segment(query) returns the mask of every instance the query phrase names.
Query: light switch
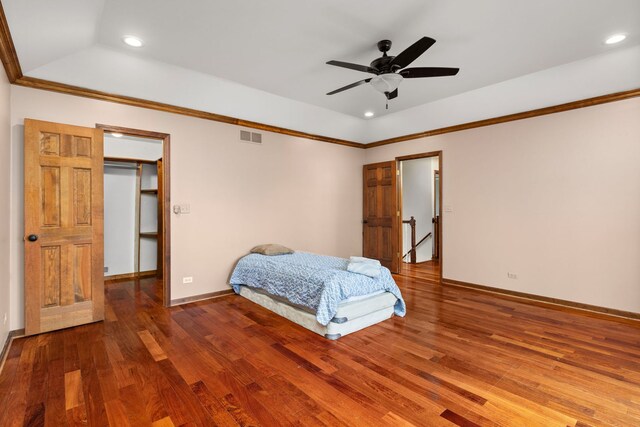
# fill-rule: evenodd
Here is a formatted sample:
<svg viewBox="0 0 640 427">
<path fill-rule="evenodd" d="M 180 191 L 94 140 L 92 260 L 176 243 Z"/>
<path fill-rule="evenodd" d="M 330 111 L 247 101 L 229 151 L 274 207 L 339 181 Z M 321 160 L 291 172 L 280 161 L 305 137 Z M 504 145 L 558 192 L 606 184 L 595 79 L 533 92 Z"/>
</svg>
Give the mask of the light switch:
<svg viewBox="0 0 640 427">
<path fill-rule="evenodd" d="M 185 214 L 189 214 L 190 212 L 190 205 L 188 204 L 176 204 L 174 205 L 173 206 L 173 212 L 177 215 Z"/>
</svg>

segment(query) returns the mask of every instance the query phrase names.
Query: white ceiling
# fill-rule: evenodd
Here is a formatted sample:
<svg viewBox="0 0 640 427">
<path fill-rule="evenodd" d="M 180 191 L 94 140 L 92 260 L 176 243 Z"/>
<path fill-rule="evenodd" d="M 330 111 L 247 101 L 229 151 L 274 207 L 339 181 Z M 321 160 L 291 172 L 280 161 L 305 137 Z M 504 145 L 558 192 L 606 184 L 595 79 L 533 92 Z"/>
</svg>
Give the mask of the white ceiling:
<svg viewBox="0 0 640 427">
<path fill-rule="evenodd" d="M 3 0 L 4 6 L 24 74 L 132 96 L 144 96 L 135 74 L 145 69 L 149 81 L 160 81 L 160 74 L 175 79 L 154 87 L 154 94 L 145 93 L 148 98 L 205 110 L 302 130 L 331 133 L 325 126 L 312 124 L 313 118 L 276 117 L 272 109 L 281 104 L 290 117 L 293 110 L 331 121 L 339 128 L 360 128 L 332 136 L 354 139 L 368 126 L 361 115 L 369 109 L 379 118 L 500 83 L 590 57 L 629 48 L 640 43 L 640 1 L 636 0 L 457 0 L 383 0 L 247 0 L 241 1 L 103 0 Z M 404 80 L 399 89 L 400 94 L 385 111 L 385 98 L 367 84 L 332 96 L 325 93 L 370 75 L 324 64 L 331 59 L 367 64 L 380 55 L 374 44 L 385 37 L 394 41 L 390 54 L 397 54 L 422 36 L 430 36 L 438 42 L 410 66 L 448 66 L 462 69 L 456 77 Z M 144 48 L 134 49 L 121 43 L 123 34 L 135 34 L 145 40 Z M 604 37 L 617 32 L 628 32 L 628 38 L 619 46 L 605 46 Z M 233 91 L 241 91 L 245 110 L 235 111 Z M 530 92 L 538 98 L 547 88 L 537 87 Z M 193 77 L 179 84 L 175 80 L 179 73 L 183 79 L 190 72 Z M 161 93 L 165 86 L 175 86 L 173 95 Z M 106 73 L 106 67 L 119 73 L 117 80 Z M 206 93 L 210 99 L 218 94 L 223 100 L 198 99 Z M 572 99 L 584 98 L 578 87 Z M 257 101 L 247 107 L 249 98 Z M 398 127 L 394 132 L 407 133 Z M 219 91 L 208 93 L 214 86 Z"/>
</svg>

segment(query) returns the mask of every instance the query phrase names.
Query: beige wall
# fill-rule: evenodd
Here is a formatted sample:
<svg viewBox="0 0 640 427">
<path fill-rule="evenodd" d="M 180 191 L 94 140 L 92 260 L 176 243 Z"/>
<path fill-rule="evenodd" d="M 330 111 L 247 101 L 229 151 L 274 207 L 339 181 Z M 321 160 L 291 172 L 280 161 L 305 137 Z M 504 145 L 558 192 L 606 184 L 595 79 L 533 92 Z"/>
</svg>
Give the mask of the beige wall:
<svg viewBox="0 0 640 427">
<path fill-rule="evenodd" d="M 186 215 L 172 215 L 172 299 L 228 289 L 227 280 L 235 261 L 257 243 L 278 242 L 296 249 L 346 257 L 361 253 L 361 167 L 364 157 L 364 150 L 263 132 L 263 145 L 257 145 L 239 142 L 239 127 L 193 118 L 20 87 L 12 87 L 11 119 L 12 129 L 12 202 L 11 268 L 14 272 L 11 282 L 12 319 L 12 330 L 23 326 L 23 300 L 22 149 L 23 119 L 30 118 L 92 127 L 100 123 L 171 133 L 171 190 L 173 203 L 190 204 L 191 213 Z M 193 284 L 182 284 L 183 276 L 193 276 Z"/>
<path fill-rule="evenodd" d="M 636 312 L 640 312 L 640 98 L 524 120 L 365 150 L 367 163 L 389 160 L 397 156 L 443 149 L 443 207 L 450 206 L 453 212 L 443 212 L 444 277 L 451 279 Z M 507 278 L 507 271 L 517 274 L 517 280 Z"/>
<path fill-rule="evenodd" d="M 10 86 L 4 72 L 0 72 L 0 185 L 0 350 L 2 349 L 10 329 L 9 316 L 10 318 L 10 296 L 9 285 L 10 279 L 9 258 L 10 250 L 9 246 L 10 222 L 10 143 Z"/>
<path fill-rule="evenodd" d="M 640 119 L 640 98 L 541 117 L 364 150 L 265 133 L 263 146 L 240 143 L 236 126 L 19 87 L 11 87 L 11 186 L 10 269 L 11 330 L 23 327 L 22 124 L 25 117 L 86 126 L 103 123 L 170 133 L 172 140 L 172 203 L 190 203 L 192 214 L 172 217 L 172 263 L 173 299 L 225 289 L 234 262 L 254 244 L 277 241 L 298 249 L 343 256 L 361 252 L 361 164 L 393 159 L 397 156 L 443 149 L 443 204 L 453 209 L 444 213 L 444 274 L 446 278 L 631 311 L 640 312 Z M 7 174 L 6 145 L 0 145 L 0 172 Z M 6 178 L 0 182 L 0 201 L 7 196 Z M 7 85 L 0 85 L 0 100 L 6 100 Z M 182 285 L 183 276 L 193 276 L 194 284 Z M 0 285 L 0 311 L 7 291 Z M 6 220 L 0 208 L 0 237 Z M 7 275 L 3 268 L 0 255 L 0 280 Z M 507 279 L 507 272 L 517 273 L 518 279 Z M 0 102 L 0 117 L 7 101 Z"/>
</svg>

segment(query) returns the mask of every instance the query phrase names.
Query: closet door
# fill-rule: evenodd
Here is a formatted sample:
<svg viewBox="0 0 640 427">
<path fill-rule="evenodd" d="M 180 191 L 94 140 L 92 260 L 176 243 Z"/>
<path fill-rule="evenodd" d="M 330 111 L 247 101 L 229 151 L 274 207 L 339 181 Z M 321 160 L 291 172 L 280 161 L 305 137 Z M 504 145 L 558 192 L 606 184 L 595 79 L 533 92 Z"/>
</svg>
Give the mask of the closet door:
<svg viewBox="0 0 640 427">
<path fill-rule="evenodd" d="M 103 130 L 26 119 L 24 141 L 25 163 L 24 173 L 25 185 L 24 215 L 25 227 L 25 332 L 29 335 L 102 320 L 104 315 L 103 254 Z"/>
</svg>

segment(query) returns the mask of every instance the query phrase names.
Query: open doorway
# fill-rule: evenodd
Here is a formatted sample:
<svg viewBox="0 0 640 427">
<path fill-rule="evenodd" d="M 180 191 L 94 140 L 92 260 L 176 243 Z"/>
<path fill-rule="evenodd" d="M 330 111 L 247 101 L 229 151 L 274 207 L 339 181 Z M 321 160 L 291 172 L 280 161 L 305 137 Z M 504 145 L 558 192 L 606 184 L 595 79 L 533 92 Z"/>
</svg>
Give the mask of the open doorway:
<svg viewBox="0 0 640 427">
<path fill-rule="evenodd" d="M 126 280 L 135 281 L 146 278 L 153 278 L 157 280 L 156 294 L 161 298 L 165 306 L 170 305 L 170 275 L 168 262 L 170 254 L 169 235 L 169 220 L 168 173 L 169 135 L 132 129 L 102 125 L 96 125 L 104 131 L 104 273 L 105 283 Z"/>
<path fill-rule="evenodd" d="M 401 222 L 399 229 L 399 239 L 401 251 L 400 274 L 433 281 L 440 283 L 442 275 L 442 249 L 441 206 L 442 195 L 441 170 L 441 152 L 433 152 L 397 158 L 399 174 L 399 203 Z"/>
</svg>

